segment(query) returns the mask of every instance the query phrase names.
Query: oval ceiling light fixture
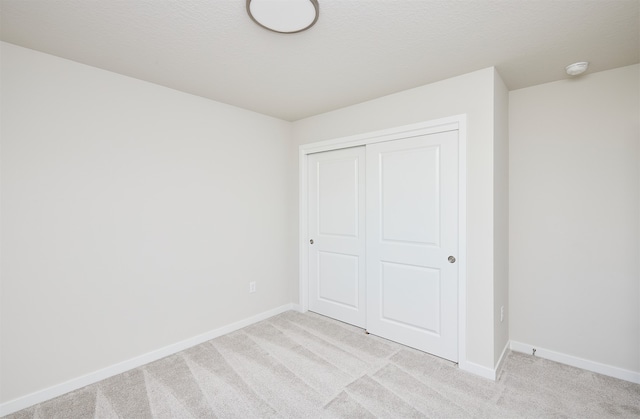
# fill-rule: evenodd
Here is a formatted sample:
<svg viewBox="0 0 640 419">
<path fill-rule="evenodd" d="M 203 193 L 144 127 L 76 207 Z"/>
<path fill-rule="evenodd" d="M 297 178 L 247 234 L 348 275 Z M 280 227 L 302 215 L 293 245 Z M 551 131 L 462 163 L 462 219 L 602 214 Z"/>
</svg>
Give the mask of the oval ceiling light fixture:
<svg viewBox="0 0 640 419">
<path fill-rule="evenodd" d="M 576 76 L 581 74 L 585 72 L 588 68 L 589 63 L 587 62 L 579 62 L 568 65 L 566 68 L 566 73 L 571 76 Z"/>
<path fill-rule="evenodd" d="M 246 0 L 246 6 L 247 12 L 253 21 L 264 28 L 275 32 L 288 34 L 301 32 L 308 29 L 314 25 L 318 19 L 319 15 L 319 5 L 317 0 Z"/>
</svg>

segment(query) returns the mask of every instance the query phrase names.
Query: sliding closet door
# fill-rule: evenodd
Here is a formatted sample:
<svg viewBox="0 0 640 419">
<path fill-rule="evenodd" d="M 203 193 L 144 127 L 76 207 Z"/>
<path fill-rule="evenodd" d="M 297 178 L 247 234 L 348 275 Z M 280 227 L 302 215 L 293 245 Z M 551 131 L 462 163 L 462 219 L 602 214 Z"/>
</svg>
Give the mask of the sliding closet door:
<svg viewBox="0 0 640 419">
<path fill-rule="evenodd" d="M 308 168 L 309 276 L 309 308 L 313 311 L 361 327 L 365 327 L 365 219 L 364 215 L 365 205 L 364 183 L 365 179 L 365 147 L 356 147 L 308 155 Z"/>
<path fill-rule="evenodd" d="M 457 361 L 458 272 L 456 261 L 458 246 L 458 169 L 457 130 L 411 138 L 368 145 L 366 150 L 367 168 L 367 328 L 369 332 L 450 360 Z"/>
</svg>

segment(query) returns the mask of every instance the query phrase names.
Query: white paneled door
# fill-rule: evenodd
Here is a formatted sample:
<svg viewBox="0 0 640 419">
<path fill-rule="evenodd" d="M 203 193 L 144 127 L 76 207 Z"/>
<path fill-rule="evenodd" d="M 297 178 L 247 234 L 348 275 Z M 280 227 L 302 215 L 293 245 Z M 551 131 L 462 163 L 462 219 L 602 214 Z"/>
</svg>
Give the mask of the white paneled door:
<svg viewBox="0 0 640 419">
<path fill-rule="evenodd" d="M 365 327 L 365 291 L 365 203 L 365 147 L 356 147 L 309 155 L 308 159 L 309 251 L 309 308 L 313 311 L 361 327 Z"/>
<path fill-rule="evenodd" d="M 456 260 L 458 248 L 458 167 L 457 130 L 412 138 L 367 145 L 367 313 L 367 330 L 371 333 L 454 361 L 458 359 L 457 333 L 458 313 L 458 274 Z"/>
<path fill-rule="evenodd" d="M 458 248 L 458 130 L 368 144 L 364 146 L 311 154 L 308 158 L 309 286 L 309 306 L 310 310 L 365 328 L 368 332 L 454 361 L 458 361 L 458 265 L 457 260 Z"/>
</svg>

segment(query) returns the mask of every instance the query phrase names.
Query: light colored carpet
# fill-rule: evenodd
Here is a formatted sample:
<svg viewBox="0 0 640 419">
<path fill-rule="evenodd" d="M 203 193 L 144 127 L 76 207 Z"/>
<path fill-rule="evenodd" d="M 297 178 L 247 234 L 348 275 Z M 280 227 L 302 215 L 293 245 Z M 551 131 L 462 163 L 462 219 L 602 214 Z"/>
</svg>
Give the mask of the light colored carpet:
<svg viewBox="0 0 640 419">
<path fill-rule="evenodd" d="M 640 417 L 640 385 L 634 384 L 519 353 L 509 353 L 496 383 L 460 370 L 452 363 L 365 333 L 360 329 L 311 313 L 302 314 L 290 311 L 174 355 L 10 415 L 10 419 L 91 418 L 311 418 L 317 417 L 366 418 L 378 417 L 395 418 L 431 417 L 450 418 L 478 417 L 483 418 L 573 418 Z"/>
</svg>

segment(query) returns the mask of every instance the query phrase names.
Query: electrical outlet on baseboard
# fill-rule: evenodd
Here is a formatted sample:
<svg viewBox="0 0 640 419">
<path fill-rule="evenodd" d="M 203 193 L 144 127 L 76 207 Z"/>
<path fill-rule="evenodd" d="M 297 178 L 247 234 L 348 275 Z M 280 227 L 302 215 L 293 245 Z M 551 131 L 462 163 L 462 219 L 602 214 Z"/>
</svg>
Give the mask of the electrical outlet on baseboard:
<svg viewBox="0 0 640 419">
<path fill-rule="evenodd" d="M 255 293 L 256 291 L 256 283 L 257 282 L 253 281 L 249 283 L 249 293 Z"/>
</svg>

